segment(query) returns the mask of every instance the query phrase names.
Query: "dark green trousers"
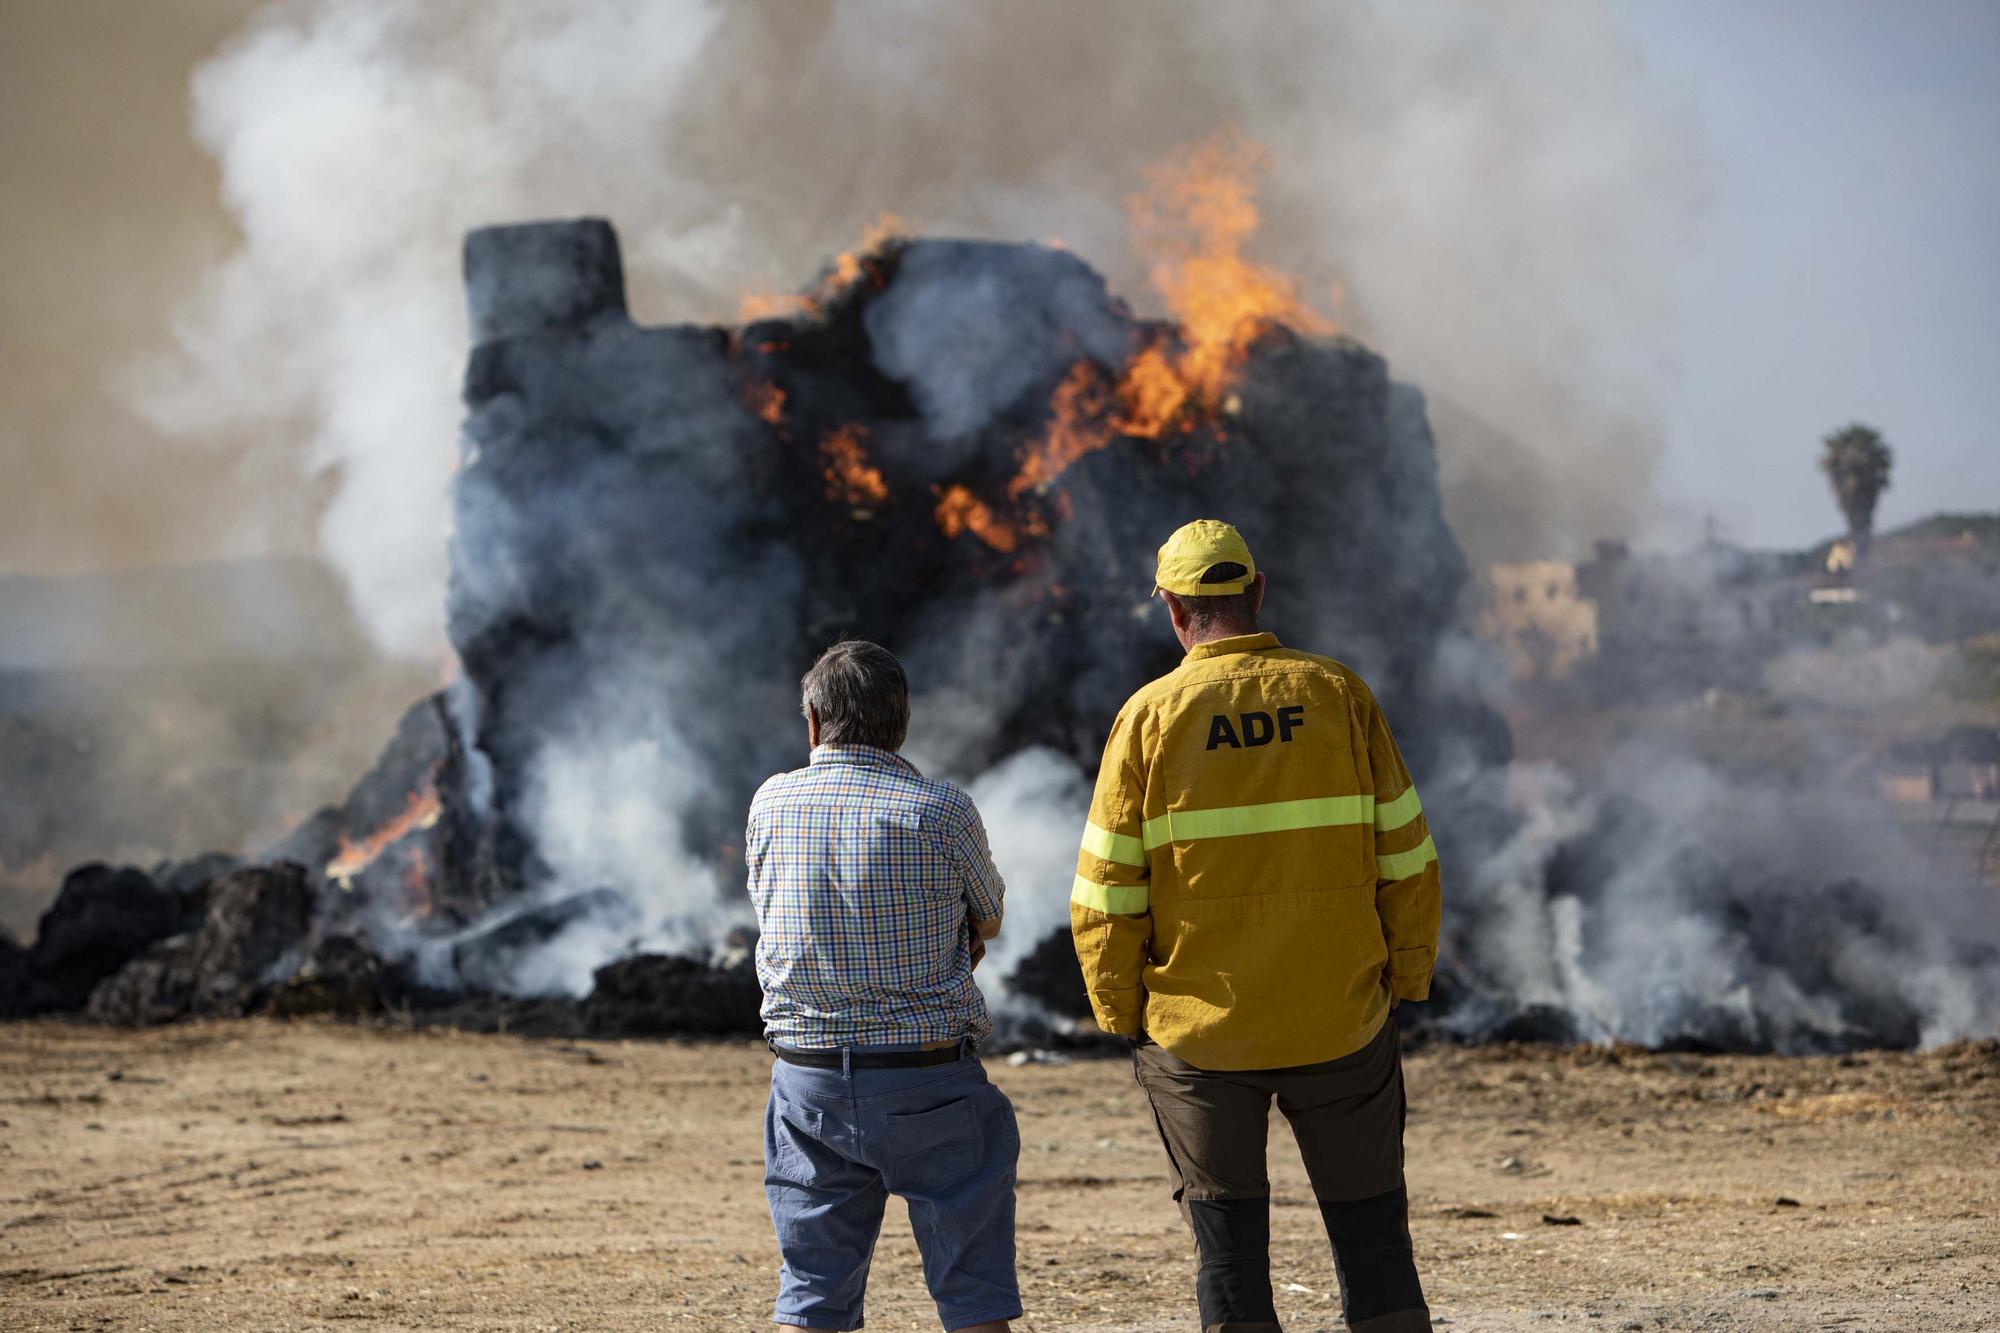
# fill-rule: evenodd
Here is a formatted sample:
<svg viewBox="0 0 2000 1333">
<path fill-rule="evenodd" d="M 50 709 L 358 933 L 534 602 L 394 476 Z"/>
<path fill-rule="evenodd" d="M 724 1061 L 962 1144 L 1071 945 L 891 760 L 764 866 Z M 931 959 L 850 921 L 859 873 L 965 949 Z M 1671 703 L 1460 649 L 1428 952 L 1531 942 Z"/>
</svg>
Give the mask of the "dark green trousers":
<svg viewBox="0 0 2000 1333">
<path fill-rule="evenodd" d="M 1195 1236 L 1200 1259 L 1197 1288 L 1204 1330 L 1261 1333 L 1279 1330 L 1270 1286 L 1267 1127 L 1274 1102 L 1293 1130 L 1330 1237 L 1346 1320 L 1359 1333 L 1413 1333 L 1431 1328 L 1409 1241 L 1402 1149 L 1405 1106 L 1398 1040 L 1391 1022 L 1365 1048 L 1330 1062 L 1275 1070 L 1211 1071 L 1195 1068 L 1158 1045 L 1143 1041 L 1135 1047 L 1135 1073 L 1149 1100 L 1175 1182 L 1175 1196 Z"/>
</svg>

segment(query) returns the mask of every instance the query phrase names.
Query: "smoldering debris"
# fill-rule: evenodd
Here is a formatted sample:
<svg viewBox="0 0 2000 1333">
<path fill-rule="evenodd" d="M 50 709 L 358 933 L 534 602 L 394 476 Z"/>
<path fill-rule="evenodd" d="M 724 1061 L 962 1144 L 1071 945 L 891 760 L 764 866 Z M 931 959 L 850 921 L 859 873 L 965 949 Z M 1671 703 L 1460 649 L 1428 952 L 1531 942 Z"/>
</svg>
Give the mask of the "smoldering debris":
<svg viewBox="0 0 2000 1333">
<path fill-rule="evenodd" d="M 737 959 L 718 968 L 699 959 L 647 953 L 608 964 L 597 971 L 591 994 L 582 1007 L 587 1029 L 593 1034 L 672 1035 L 745 1035 L 762 1031 L 757 1014 L 762 995 L 746 951 L 739 949 Z"/>
<path fill-rule="evenodd" d="M 104 1021 L 133 1024 L 159 1023 L 190 1016 L 241 1016 L 262 1002 L 275 980 L 297 968 L 297 955 L 312 925 L 315 891 L 304 869 L 293 862 L 280 862 L 270 867 L 249 867 L 226 874 L 203 887 L 200 927 L 160 940 L 93 989 L 86 1009 L 91 1016 Z"/>
<path fill-rule="evenodd" d="M 1418 776 L 1447 871 L 1447 919 L 1435 999 L 1401 1015 L 1411 1030 L 1460 1037 L 1794 1050 L 1930 1043 L 1993 1030 L 2000 988 L 2000 928 L 1958 883 L 1909 875 L 1907 850 L 1839 793 L 1743 789 L 1678 753 L 1634 744 L 1582 777 L 1551 771 L 1510 792 L 1511 739 L 1459 617 L 1466 564 L 1445 521 L 1423 398 L 1357 342 L 1299 335 L 1271 315 L 1245 315 L 1222 332 L 1135 317 L 1075 255 L 1035 246 L 898 238 L 833 265 L 785 314 L 736 329 L 636 326 L 626 312 L 616 235 L 592 220 L 488 229 L 467 240 L 474 337 L 451 554 L 450 628 L 463 676 L 411 710 L 380 761 L 343 803 L 303 822 L 276 852 L 302 864 L 312 910 L 284 931 L 256 924 L 266 897 L 125 884 L 138 922 L 53 991 L 29 959 L 30 990 L 128 1022 L 199 1012 L 401 1013 L 413 1021 L 552 1033 L 756 1031 L 739 829 L 755 784 L 805 757 L 795 682 L 820 647 L 843 634 L 879 639 L 904 657 L 916 686 L 910 757 L 976 791 L 1011 888 L 1010 925 L 982 973 L 1006 1029 L 1044 1046 L 1080 1033 L 1081 988 L 1065 936 L 1067 861 L 1104 730 L 1125 694 L 1178 660 L 1148 589 L 1154 544 L 1183 520 L 1220 512 L 1241 526 L 1273 579 L 1266 619 L 1290 642 L 1343 657 L 1375 685 Z"/>
<path fill-rule="evenodd" d="M 19 988 L 26 1013 L 73 1010 L 84 1006 L 95 987 L 144 952 L 149 946 L 198 924 L 205 907 L 205 882 L 186 891 L 162 886 L 140 869 L 90 864 L 74 869 L 66 877 L 55 903 L 42 917 L 34 943 L 20 961 L 25 981 Z"/>
<path fill-rule="evenodd" d="M 1035 1002 L 1043 1011 L 1057 1019 L 1086 1020 L 1091 1014 L 1087 991 L 1066 932 L 1056 931 L 1045 936 L 1017 965 L 1008 981 L 1010 990 Z"/>
<path fill-rule="evenodd" d="M 997 853 L 1008 865 L 1069 817 L 1109 718 L 1131 685 L 1172 665 L 1171 641 L 1145 596 L 1158 533 L 1222 504 L 1277 570 L 1342 564 L 1348 580 L 1279 579 L 1272 610 L 1341 633 L 1397 715 L 1412 754 L 1435 754 L 1447 740 L 1438 720 L 1480 708 L 1433 685 L 1428 664 L 1451 624 L 1466 566 L 1443 522 L 1421 399 L 1358 343 L 1303 339 L 1250 313 L 1221 334 L 1135 318 L 1081 259 L 1041 246 L 898 240 L 836 266 L 789 315 L 736 330 L 638 327 L 627 317 L 616 237 L 599 221 L 488 229 L 467 240 L 467 282 L 475 336 L 451 556 L 450 626 L 464 678 L 408 715 L 395 740 L 343 806 L 306 820 L 276 851 L 309 866 L 319 892 L 310 960 L 335 936 L 357 941 L 412 993 L 586 997 L 626 957 L 683 954 L 707 961 L 747 918 L 739 891 L 741 814 L 757 782 L 803 757 L 795 681 L 821 646 L 846 633 L 894 644 L 920 683 L 911 753 L 933 772 L 991 775 Z M 1036 885 L 1019 886 L 1019 926 L 987 964 L 1002 983 L 1062 918 Z M 353 990 L 355 951 L 343 947 L 314 965 L 334 996 Z M 1164 367 L 1164 403 L 1134 397 L 1135 366 Z M 1227 356 L 1206 381 L 1185 368 L 1200 354 Z"/>
<path fill-rule="evenodd" d="M 510 997 L 477 987 L 478 967 L 459 961 L 475 984 L 428 985 L 413 960 L 386 961 L 363 937 L 329 928 L 324 895 L 339 892 L 297 863 L 232 868 L 185 888 L 185 869 L 165 866 L 158 879 L 134 868 L 85 867 L 73 873 L 33 950 L 0 936 L 0 1018 L 78 1012 L 101 1022 L 141 1027 L 199 1017 L 238 1017 L 253 1013 L 362 1019 L 394 1014 L 411 1023 L 570 1036 L 748 1035 L 758 1031 L 760 993 L 741 938 L 722 959 L 637 954 L 601 969 L 589 997 L 580 1003 L 561 997 Z M 522 912 L 469 936 L 456 947 L 484 960 L 543 941 L 560 924 L 562 912 Z"/>
<path fill-rule="evenodd" d="M 380 660 L 357 628 L 338 580 L 322 564 L 284 559 L 243 559 L 172 568 L 56 577 L 0 576 L 0 794 L 0 917 L 22 933 L 55 896 L 63 869 L 91 859 L 148 865 L 159 857 L 202 847 L 256 848 L 346 784 L 372 761 L 399 710 L 436 681 L 437 668 Z"/>
</svg>

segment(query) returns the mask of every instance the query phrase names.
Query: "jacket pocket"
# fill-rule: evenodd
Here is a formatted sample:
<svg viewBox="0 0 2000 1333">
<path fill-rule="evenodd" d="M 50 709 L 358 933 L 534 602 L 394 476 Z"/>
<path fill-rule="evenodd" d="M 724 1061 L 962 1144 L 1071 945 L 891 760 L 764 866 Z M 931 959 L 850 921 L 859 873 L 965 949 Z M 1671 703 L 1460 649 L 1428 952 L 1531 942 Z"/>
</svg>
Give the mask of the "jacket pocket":
<svg viewBox="0 0 2000 1333">
<path fill-rule="evenodd" d="M 885 1184 L 893 1191 L 928 1193 L 944 1190 L 973 1174 L 981 1163 L 981 1139 L 979 1117 L 969 1096 L 921 1113 L 885 1116 L 886 1154 Z"/>
</svg>

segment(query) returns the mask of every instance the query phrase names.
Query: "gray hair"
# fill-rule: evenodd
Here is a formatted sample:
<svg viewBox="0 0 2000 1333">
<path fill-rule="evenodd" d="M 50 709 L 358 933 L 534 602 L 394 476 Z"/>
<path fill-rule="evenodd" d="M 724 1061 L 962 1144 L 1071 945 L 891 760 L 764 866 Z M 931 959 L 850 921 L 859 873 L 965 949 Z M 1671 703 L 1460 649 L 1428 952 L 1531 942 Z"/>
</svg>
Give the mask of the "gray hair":
<svg viewBox="0 0 2000 1333">
<path fill-rule="evenodd" d="M 899 660 L 886 649 L 869 641 L 845 640 L 828 647 L 802 679 L 802 712 L 809 710 L 818 720 L 821 745 L 866 745 L 890 751 L 898 751 L 906 738 L 910 714 L 907 677 Z"/>
<path fill-rule="evenodd" d="M 1223 630 L 1254 632 L 1258 622 L 1258 610 L 1254 588 L 1247 588 L 1236 594 L 1176 597 L 1185 610 L 1192 629 L 1205 634 Z M 1226 583 L 1244 577 L 1248 570 L 1244 565 L 1230 562 L 1211 566 L 1202 576 L 1201 583 Z"/>
</svg>

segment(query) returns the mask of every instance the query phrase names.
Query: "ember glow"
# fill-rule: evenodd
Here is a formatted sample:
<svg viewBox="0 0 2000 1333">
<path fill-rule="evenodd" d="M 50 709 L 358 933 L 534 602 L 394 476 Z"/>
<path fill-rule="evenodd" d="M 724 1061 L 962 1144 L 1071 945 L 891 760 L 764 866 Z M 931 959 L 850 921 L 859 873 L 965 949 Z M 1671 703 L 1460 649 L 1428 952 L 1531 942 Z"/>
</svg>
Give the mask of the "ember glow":
<svg viewBox="0 0 2000 1333">
<path fill-rule="evenodd" d="M 994 550 L 1003 553 L 1012 553 L 1019 544 L 1020 535 L 1012 525 L 995 514 L 991 507 L 962 485 L 954 485 L 940 492 L 935 511 L 936 523 L 945 536 L 954 537 L 969 532 Z"/>
<path fill-rule="evenodd" d="M 809 313 L 809 303 L 805 298 L 793 293 L 751 293 L 742 297 L 738 309 L 738 321 L 747 324 L 768 319 L 781 319 Z"/>
<path fill-rule="evenodd" d="M 889 493 L 880 470 L 868 464 L 865 444 L 867 427 L 851 423 L 838 429 L 821 442 L 821 451 L 827 462 L 824 474 L 827 482 L 827 497 L 861 508 L 879 505 L 888 499 Z"/>
<path fill-rule="evenodd" d="M 1793 1051 L 1958 1031 L 2000 976 L 1952 939 L 1897 881 L 1908 856 L 1877 838 L 1843 838 L 1844 806 L 1761 799 L 1670 754 L 1579 777 L 1556 775 L 1526 812 L 1507 805 L 1508 725 L 1478 693 L 1480 672 L 1438 669 L 1458 651 L 1466 563 L 1447 522 L 1423 396 L 1356 341 L 1305 336 L 1328 323 L 1302 308 L 1292 285 L 1247 260 L 1258 155 L 1224 140 L 1156 174 L 1143 232 L 1163 256 L 1153 278 L 1174 317 L 1139 318 L 1082 259 L 1046 247 L 898 236 L 819 273 L 815 314 L 733 331 L 631 324 L 613 230 L 595 219 L 486 228 L 467 238 L 469 463 L 458 479 L 450 624 L 466 672 L 433 747 L 398 743 L 397 756 L 444 754 L 441 835 L 425 848 L 436 907 L 412 922 L 407 849 L 389 830 L 335 856 L 335 873 L 383 857 L 352 882 L 365 921 L 435 989 L 585 996 L 603 967 L 641 950 L 711 954 L 741 921 L 740 865 L 725 851 L 759 782 L 798 759 L 794 732 L 771 725 L 820 645 L 865 634 L 921 665 L 912 749 L 941 771 L 967 774 L 1004 864 L 1025 883 L 1062 883 L 1068 864 L 1050 831 L 1072 826 L 1116 699 L 1175 660 L 1158 603 L 1140 599 L 1157 533 L 1224 505 L 1281 579 L 1272 613 L 1304 642 L 1336 646 L 1391 704 L 1458 874 L 1460 915 L 1448 924 L 1450 980 L 1431 1021 L 1467 1035 L 1525 1030 Z M 1030 956 L 1068 957 L 1061 895 L 1031 895 L 993 974 L 1034 984 Z M 1830 942 L 1861 920 L 1886 961 L 1860 989 L 1827 971 Z M 391 778 L 345 828 L 369 829 L 416 784 Z M 1631 954 L 1663 937 L 1687 952 L 1664 977 Z M 1568 972 L 1550 972 L 1526 935 L 1565 942 Z M 1726 869 L 1688 855 L 1711 844 L 1730 849 Z"/>
<path fill-rule="evenodd" d="M 743 394 L 745 404 L 759 419 L 772 426 L 781 425 L 783 421 L 786 396 L 782 388 L 767 381 L 755 381 L 746 387 Z"/>
</svg>

